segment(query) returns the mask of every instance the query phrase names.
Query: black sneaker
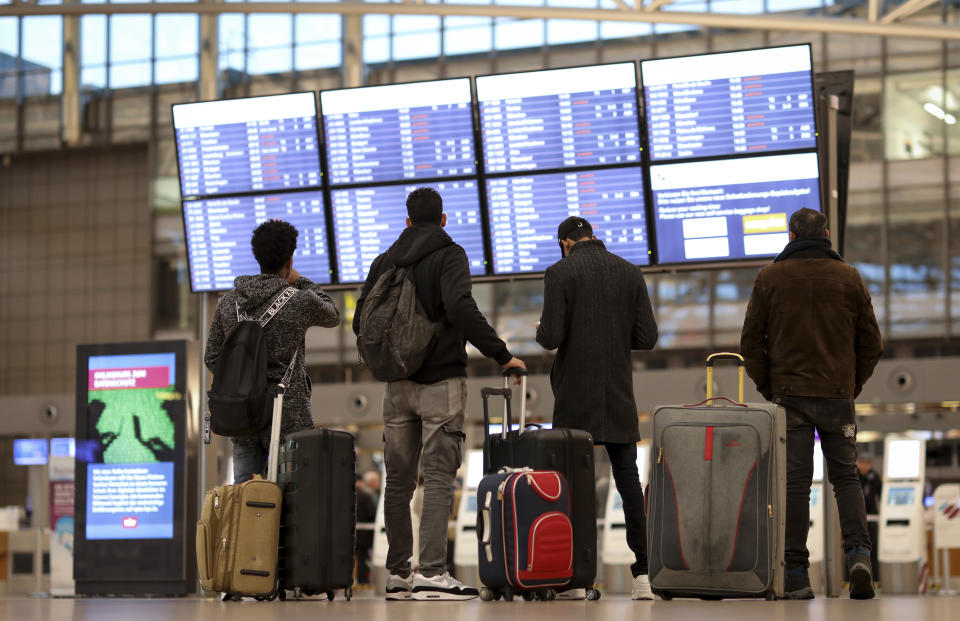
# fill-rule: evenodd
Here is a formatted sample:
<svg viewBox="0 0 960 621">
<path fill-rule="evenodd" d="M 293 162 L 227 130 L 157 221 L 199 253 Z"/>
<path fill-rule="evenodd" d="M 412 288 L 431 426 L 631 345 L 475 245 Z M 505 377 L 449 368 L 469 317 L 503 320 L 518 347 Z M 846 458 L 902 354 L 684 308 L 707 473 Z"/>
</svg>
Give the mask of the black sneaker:
<svg viewBox="0 0 960 621">
<path fill-rule="evenodd" d="M 797 600 L 813 600 L 815 596 L 810 584 L 807 568 L 800 566 L 786 569 L 784 576 L 784 599 Z"/>
<path fill-rule="evenodd" d="M 847 556 L 847 562 L 850 584 L 850 598 L 860 600 L 875 598 L 870 553 L 865 548 L 857 547 L 852 550 Z"/>
</svg>

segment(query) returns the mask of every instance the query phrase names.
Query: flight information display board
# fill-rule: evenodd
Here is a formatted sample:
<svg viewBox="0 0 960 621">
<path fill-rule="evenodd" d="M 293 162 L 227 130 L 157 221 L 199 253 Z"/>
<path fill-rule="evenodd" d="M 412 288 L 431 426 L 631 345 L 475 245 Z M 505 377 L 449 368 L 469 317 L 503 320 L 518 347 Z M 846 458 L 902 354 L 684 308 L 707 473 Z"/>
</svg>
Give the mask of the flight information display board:
<svg viewBox="0 0 960 621">
<path fill-rule="evenodd" d="M 332 190 L 331 196 L 336 246 L 336 258 L 340 283 L 363 282 L 374 259 L 389 248 L 399 237 L 406 225 L 406 197 L 418 185 L 394 185 Z M 474 180 L 427 183 L 441 194 L 443 201 L 443 211 L 447 214 L 446 233 L 467 252 L 471 275 L 485 275 L 481 211 L 478 192 L 478 182 Z"/>
<path fill-rule="evenodd" d="M 316 104 L 314 94 L 310 92 L 270 96 L 173 105 L 173 117 L 180 173 L 181 193 L 184 197 L 219 195 L 257 191 L 318 186 L 321 182 L 318 140 L 316 126 Z"/>
<path fill-rule="evenodd" d="M 816 148 L 810 45 L 805 45 L 642 61 L 641 72 L 646 104 L 646 118 L 652 161 Z"/>
<path fill-rule="evenodd" d="M 299 232 L 293 266 L 305 277 L 319 284 L 329 284 L 331 280 L 324 202 L 322 191 L 305 191 L 288 193 L 204 199 L 183 202 L 183 208 L 192 288 L 193 292 L 227 290 L 233 288 L 234 279 L 241 275 L 260 274 L 260 269 L 250 245 L 253 230 L 261 223 L 269 219 L 280 219 L 293 225 Z"/>
<path fill-rule="evenodd" d="M 487 183 L 494 275 L 544 271 L 562 257 L 557 238 L 557 225 L 568 216 L 582 216 L 591 223 L 595 236 L 604 241 L 608 250 L 637 265 L 650 264 L 644 199 L 642 169 L 638 167 L 488 178 Z"/>
<path fill-rule="evenodd" d="M 519 172 L 641 161 L 636 92 L 636 72 L 634 63 L 615 64 L 477 77 L 476 83 L 482 133 L 483 151 L 486 173 Z"/>
<path fill-rule="evenodd" d="M 327 160 L 331 185 L 358 184 L 472 175 L 476 173 L 470 82 L 468 78 L 448 80 L 325 91 L 320 94 L 326 140 Z"/>
<path fill-rule="evenodd" d="M 711 260 L 748 259 L 776 256 L 789 241 L 788 225 L 790 216 L 802 207 L 821 210 L 817 153 L 794 154 L 655 165 L 650 169 L 657 240 L 658 264 Z"/>
</svg>

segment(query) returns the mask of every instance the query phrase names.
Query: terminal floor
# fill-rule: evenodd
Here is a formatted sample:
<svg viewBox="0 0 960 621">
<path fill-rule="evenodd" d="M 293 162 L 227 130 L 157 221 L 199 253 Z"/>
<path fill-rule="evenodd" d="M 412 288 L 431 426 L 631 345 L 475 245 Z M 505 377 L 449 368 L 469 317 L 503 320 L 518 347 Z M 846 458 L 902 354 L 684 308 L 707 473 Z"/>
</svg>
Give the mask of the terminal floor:
<svg viewBox="0 0 960 621">
<path fill-rule="evenodd" d="M 13 597 L 0 597 L 0 620 L 5 621 L 168 621 L 315 621 L 321 618 L 325 621 L 423 621 L 430 619 L 449 621 L 588 621 L 603 619 L 631 621 L 653 620 L 665 621 L 957 621 L 960 617 L 960 597 L 920 596 L 889 596 L 867 601 L 820 598 L 804 602 L 793 601 L 731 600 L 712 602 L 689 600 L 634 602 L 625 596 L 605 595 L 600 601 L 552 602 L 389 602 L 364 592 L 348 602 L 340 598 L 333 602 L 318 600 L 275 602 L 224 602 L 196 597 L 177 599 L 136 599 L 132 598 L 76 599 Z"/>
</svg>

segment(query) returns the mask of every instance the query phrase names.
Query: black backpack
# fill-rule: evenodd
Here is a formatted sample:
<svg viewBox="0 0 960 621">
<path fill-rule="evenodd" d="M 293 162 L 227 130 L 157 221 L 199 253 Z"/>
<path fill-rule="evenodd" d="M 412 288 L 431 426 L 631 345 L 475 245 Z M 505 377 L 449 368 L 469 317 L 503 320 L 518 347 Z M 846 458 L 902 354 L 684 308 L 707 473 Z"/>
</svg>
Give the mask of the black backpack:
<svg viewBox="0 0 960 621">
<path fill-rule="evenodd" d="M 440 325 L 431 321 L 427 316 L 416 294 L 416 289 L 413 279 L 413 266 L 395 266 L 388 269 L 379 277 L 366 298 L 361 313 L 357 345 L 361 360 L 365 363 L 377 380 L 390 382 L 405 379 L 420 369 L 426 357 L 432 350 Z"/>
<path fill-rule="evenodd" d="M 267 365 L 268 353 L 264 328 L 273 317 L 299 290 L 293 287 L 286 287 L 257 321 L 241 315 L 237 306 L 238 321 L 228 334 L 218 354 L 212 387 L 208 394 L 208 407 L 210 415 L 210 427 L 215 434 L 230 437 L 255 436 L 271 424 L 272 414 L 268 397 Z M 298 352 L 295 351 L 282 383 L 287 384 Z"/>
</svg>

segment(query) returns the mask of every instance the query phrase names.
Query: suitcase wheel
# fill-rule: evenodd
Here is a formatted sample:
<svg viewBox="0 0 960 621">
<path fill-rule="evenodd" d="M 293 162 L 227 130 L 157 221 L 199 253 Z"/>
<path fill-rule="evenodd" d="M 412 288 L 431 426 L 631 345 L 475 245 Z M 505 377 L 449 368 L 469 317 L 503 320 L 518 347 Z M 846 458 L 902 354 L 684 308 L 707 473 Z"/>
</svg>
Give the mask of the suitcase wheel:
<svg viewBox="0 0 960 621">
<path fill-rule="evenodd" d="M 586 599 L 590 601 L 595 601 L 601 599 L 601 593 L 597 588 L 591 587 L 586 589 Z"/>
<path fill-rule="evenodd" d="M 766 601 L 773 601 L 777 600 L 776 592 L 772 591 L 768 591 L 764 596 Z"/>
<path fill-rule="evenodd" d="M 522 597 L 524 601 L 533 601 L 535 597 L 540 600 L 539 592 L 531 591 L 522 591 Z"/>
<path fill-rule="evenodd" d="M 492 601 L 496 598 L 496 594 L 490 589 L 486 587 L 480 588 L 480 599 L 483 601 Z"/>
<path fill-rule="evenodd" d="M 335 592 L 331 590 L 326 592 L 326 595 L 329 601 L 334 601 L 335 597 Z"/>
<path fill-rule="evenodd" d="M 698 597 L 703 601 L 720 601 L 724 598 L 722 596 L 706 595 L 702 595 Z"/>
<path fill-rule="evenodd" d="M 514 598 L 514 592 L 510 589 L 506 589 L 503 593 L 503 599 L 508 602 L 512 602 Z"/>
<path fill-rule="evenodd" d="M 346 600 L 346 601 L 350 601 L 352 599 L 353 591 L 351 586 L 349 586 L 344 589 L 344 596 Z"/>
<path fill-rule="evenodd" d="M 669 592 L 665 591 L 662 591 L 654 593 L 657 595 L 664 601 L 671 601 L 673 598 L 673 594 Z"/>
</svg>

